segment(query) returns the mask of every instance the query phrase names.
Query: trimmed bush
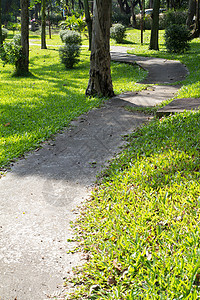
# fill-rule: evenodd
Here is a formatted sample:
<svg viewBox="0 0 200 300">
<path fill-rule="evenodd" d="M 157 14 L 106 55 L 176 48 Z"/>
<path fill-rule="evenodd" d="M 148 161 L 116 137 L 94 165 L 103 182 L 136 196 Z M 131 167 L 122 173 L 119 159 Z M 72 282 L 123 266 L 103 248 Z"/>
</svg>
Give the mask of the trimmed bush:
<svg viewBox="0 0 200 300">
<path fill-rule="evenodd" d="M 0 57 L 4 64 L 4 65 L 8 63 L 8 64 L 12 64 L 16 66 L 18 60 L 22 57 L 21 44 L 21 36 L 22 35 L 18 34 L 14 36 L 12 41 L 10 42 L 5 42 L 0 52 Z"/>
<path fill-rule="evenodd" d="M 62 63 L 63 63 L 68 70 L 69 67 L 69 69 L 73 68 L 73 66 L 79 62 L 80 51 L 81 43 L 81 36 L 78 32 L 69 30 L 61 30 L 60 32 L 60 36 L 61 40 L 66 44 L 64 46 L 60 47 L 59 51 L 59 55 Z"/>
<path fill-rule="evenodd" d="M 8 35 L 8 30 L 4 28 L 2 28 L 2 37 L 4 42 L 7 37 Z"/>
<path fill-rule="evenodd" d="M 190 38 L 190 32 L 185 25 L 172 24 L 168 26 L 165 31 L 165 45 L 168 52 L 177 53 L 182 53 L 188 50 L 189 50 L 190 46 L 189 44 Z"/>
<path fill-rule="evenodd" d="M 118 43 L 122 43 L 124 38 L 126 37 L 126 27 L 121 24 L 115 24 L 111 27 L 110 32 L 110 34 L 111 38 L 115 40 Z"/>
<path fill-rule="evenodd" d="M 72 44 L 68 44 L 59 48 L 59 54 L 61 61 L 65 66 L 68 70 L 69 67 L 69 69 L 73 68 L 73 66 L 79 62 L 80 50 L 80 45 Z"/>
<path fill-rule="evenodd" d="M 63 43 L 68 44 L 77 44 L 81 45 L 81 36 L 78 32 L 69 30 L 61 30 L 60 33 L 60 37 Z"/>
</svg>

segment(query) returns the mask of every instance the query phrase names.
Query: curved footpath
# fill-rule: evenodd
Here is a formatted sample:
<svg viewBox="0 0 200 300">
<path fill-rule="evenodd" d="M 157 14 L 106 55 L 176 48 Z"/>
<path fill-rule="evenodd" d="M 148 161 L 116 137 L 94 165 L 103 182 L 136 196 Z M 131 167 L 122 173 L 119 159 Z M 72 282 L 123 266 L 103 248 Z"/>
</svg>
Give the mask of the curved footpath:
<svg viewBox="0 0 200 300">
<path fill-rule="evenodd" d="M 57 295 L 59 299 L 65 299 L 58 295 L 63 295 L 63 279 L 72 272 L 72 267 L 81 263 L 82 256 L 78 253 L 72 254 L 67 253 L 74 245 L 66 240 L 72 237 L 70 222 L 76 219 L 78 211 L 77 207 L 89 194 L 97 173 L 105 166 L 107 160 L 112 158 L 114 154 L 120 151 L 119 147 L 125 143 L 122 139 L 122 135 L 128 134 L 148 120 L 148 116 L 137 113 L 131 113 L 123 108 L 127 105 L 136 105 L 151 106 L 172 97 L 178 88 L 174 86 L 154 86 L 139 93 L 126 93 L 113 98 L 107 102 L 105 106 L 98 109 L 94 109 L 81 116 L 61 133 L 57 134 L 54 141 L 48 141 L 41 150 L 30 152 L 25 159 L 18 160 L 7 174 L 0 179 L 0 286 L 0 300 L 42 300 Z M 136 61 L 150 72 L 144 83 L 155 83 L 169 80 L 173 82 L 184 78 L 187 71 L 181 64 L 157 59 L 139 58 L 124 54 L 127 49 L 114 47 L 112 51 L 112 57 L 122 61 L 126 60 Z"/>
</svg>

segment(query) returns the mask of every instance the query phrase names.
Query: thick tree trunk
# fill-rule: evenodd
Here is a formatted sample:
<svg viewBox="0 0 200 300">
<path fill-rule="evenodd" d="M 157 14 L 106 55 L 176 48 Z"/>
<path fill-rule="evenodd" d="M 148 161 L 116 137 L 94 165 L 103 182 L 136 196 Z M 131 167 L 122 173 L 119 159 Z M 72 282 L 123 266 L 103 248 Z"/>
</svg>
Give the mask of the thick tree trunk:
<svg viewBox="0 0 200 300">
<path fill-rule="evenodd" d="M 152 50 L 159 50 L 158 40 L 159 26 L 159 14 L 160 4 L 160 0 L 154 0 L 153 9 L 152 20 L 153 18 L 152 23 L 151 34 L 150 45 L 149 49 Z"/>
<path fill-rule="evenodd" d="M 25 75 L 29 74 L 29 9 L 28 11 L 29 4 L 29 0 L 20 0 L 21 14 L 21 37 L 22 53 L 22 57 L 17 61 L 16 66 L 16 75 Z"/>
<path fill-rule="evenodd" d="M 131 8 L 128 3 L 127 0 L 118 0 L 118 3 L 120 7 L 121 12 L 126 14 L 130 14 L 131 12 Z"/>
<path fill-rule="evenodd" d="M 42 3 L 41 8 L 41 49 L 47 49 L 46 42 L 46 12 L 45 14 L 46 6 L 46 0 L 42 0 L 41 5 Z"/>
<path fill-rule="evenodd" d="M 195 15 L 196 11 L 196 1 L 194 0 L 189 0 L 189 4 L 187 18 L 186 24 L 188 27 L 189 28 L 191 27 L 193 23 L 193 19 Z"/>
<path fill-rule="evenodd" d="M 84 8 L 86 20 L 88 30 L 89 40 L 89 50 L 91 50 L 92 40 L 92 20 L 90 14 L 89 5 L 88 0 L 84 0 Z"/>
<path fill-rule="evenodd" d="M 2 26 L 1 15 L 2 11 L 1 6 L 1 0 L 0 1 L 0 48 L 3 44 L 3 40 L 2 33 Z"/>
<path fill-rule="evenodd" d="M 95 0 L 94 5 L 94 13 L 92 41 L 92 46 L 90 62 L 90 77 L 88 85 L 86 92 L 86 95 L 94 95 L 110 97 L 114 95 L 111 76 L 110 63 L 111 60 L 110 55 L 110 36 L 111 14 L 112 0 Z"/>
</svg>

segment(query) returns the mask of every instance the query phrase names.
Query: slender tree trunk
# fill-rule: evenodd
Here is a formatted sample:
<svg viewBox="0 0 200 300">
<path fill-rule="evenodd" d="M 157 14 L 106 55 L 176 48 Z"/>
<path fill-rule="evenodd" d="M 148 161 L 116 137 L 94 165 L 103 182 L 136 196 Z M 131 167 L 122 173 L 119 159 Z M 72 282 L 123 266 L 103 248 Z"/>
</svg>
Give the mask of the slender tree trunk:
<svg viewBox="0 0 200 300">
<path fill-rule="evenodd" d="M 29 74 L 29 9 L 28 11 L 29 4 L 29 0 L 20 0 L 21 14 L 21 38 L 22 52 L 22 56 L 16 63 L 16 75 L 25 75 Z"/>
<path fill-rule="evenodd" d="M 141 44 L 143 44 L 143 34 L 145 26 L 144 22 L 145 10 L 145 1 L 143 0 L 141 2 L 141 22 L 140 26 L 141 32 Z"/>
<path fill-rule="evenodd" d="M 193 23 L 193 19 L 196 12 L 196 1 L 194 0 L 189 0 L 189 4 L 187 18 L 186 24 L 188 27 L 189 28 L 191 27 Z"/>
<path fill-rule="evenodd" d="M 89 50 L 91 50 L 92 40 L 92 20 L 90 14 L 89 5 L 88 0 L 84 0 L 84 8 L 86 20 L 88 30 L 89 40 Z"/>
<path fill-rule="evenodd" d="M 49 34 L 49 39 L 51 39 L 51 26 L 50 13 L 50 8 L 48 5 L 48 20 Z"/>
<path fill-rule="evenodd" d="M 158 40 L 159 28 L 159 14 L 160 4 L 160 0 L 154 0 L 153 8 L 153 12 L 152 17 L 153 18 L 152 23 L 151 34 L 150 45 L 149 49 L 152 50 L 159 50 Z"/>
<path fill-rule="evenodd" d="M 86 92 L 86 95 L 94 95 L 110 97 L 114 96 L 112 81 L 111 77 L 110 62 L 111 61 L 110 54 L 110 34 L 111 18 L 111 14 L 112 0 L 95 0 L 94 5 L 94 15 L 92 37 L 92 45 L 90 61 L 90 77 L 88 85 Z"/>
<path fill-rule="evenodd" d="M 41 5 L 42 3 L 41 8 L 41 49 L 47 49 L 46 42 L 46 12 L 45 14 L 46 6 L 46 0 L 42 0 Z"/>
<path fill-rule="evenodd" d="M 3 40 L 2 33 L 2 25 L 1 16 L 2 12 L 1 5 L 1 0 L 0 1 L 0 48 L 3 44 Z"/>
</svg>

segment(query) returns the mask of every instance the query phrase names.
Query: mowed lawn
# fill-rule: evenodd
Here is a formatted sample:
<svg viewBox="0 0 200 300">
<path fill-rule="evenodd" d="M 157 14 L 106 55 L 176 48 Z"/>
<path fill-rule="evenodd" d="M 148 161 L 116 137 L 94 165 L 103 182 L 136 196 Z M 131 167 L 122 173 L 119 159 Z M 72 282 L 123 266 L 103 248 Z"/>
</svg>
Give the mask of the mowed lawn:
<svg viewBox="0 0 200 300">
<path fill-rule="evenodd" d="M 105 99 L 85 97 L 85 92 L 89 77 L 89 67 L 90 53 L 87 48 L 83 48 L 80 59 L 80 63 L 72 70 L 66 70 L 60 62 L 59 58 L 58 47 L 50 47 L 46 50 L 41 50 L 39 46 L 30 46 L 30 69 L 32 76 L 28 78 L 16 78 L 11 76 L 15 67 L 7 65 L 4 68 L 2 62 L 0 62 L 0 114 L 1 118 L 0 125 L 0 169 L 8 165 L 14 159 L 21 156 L 26 152 L 37 147 L 44 141 L 69 124 L 71 120 L 94 107 L 99 106 Z M 112 63 L 112 72 L 114 89 L 116 94 L 126 91 L 142 89 L 144 87 L 135 83 L 139 81 L 146 75 L 145 71 L 136 66 L 129 66 L 121 64 Z M 62 44 L 56 35 L 57 44 Z M 35 41 L 39 43 L 39 38 Z M 35 38 L 40 36 L 32 36 Z"/>
</svg>

